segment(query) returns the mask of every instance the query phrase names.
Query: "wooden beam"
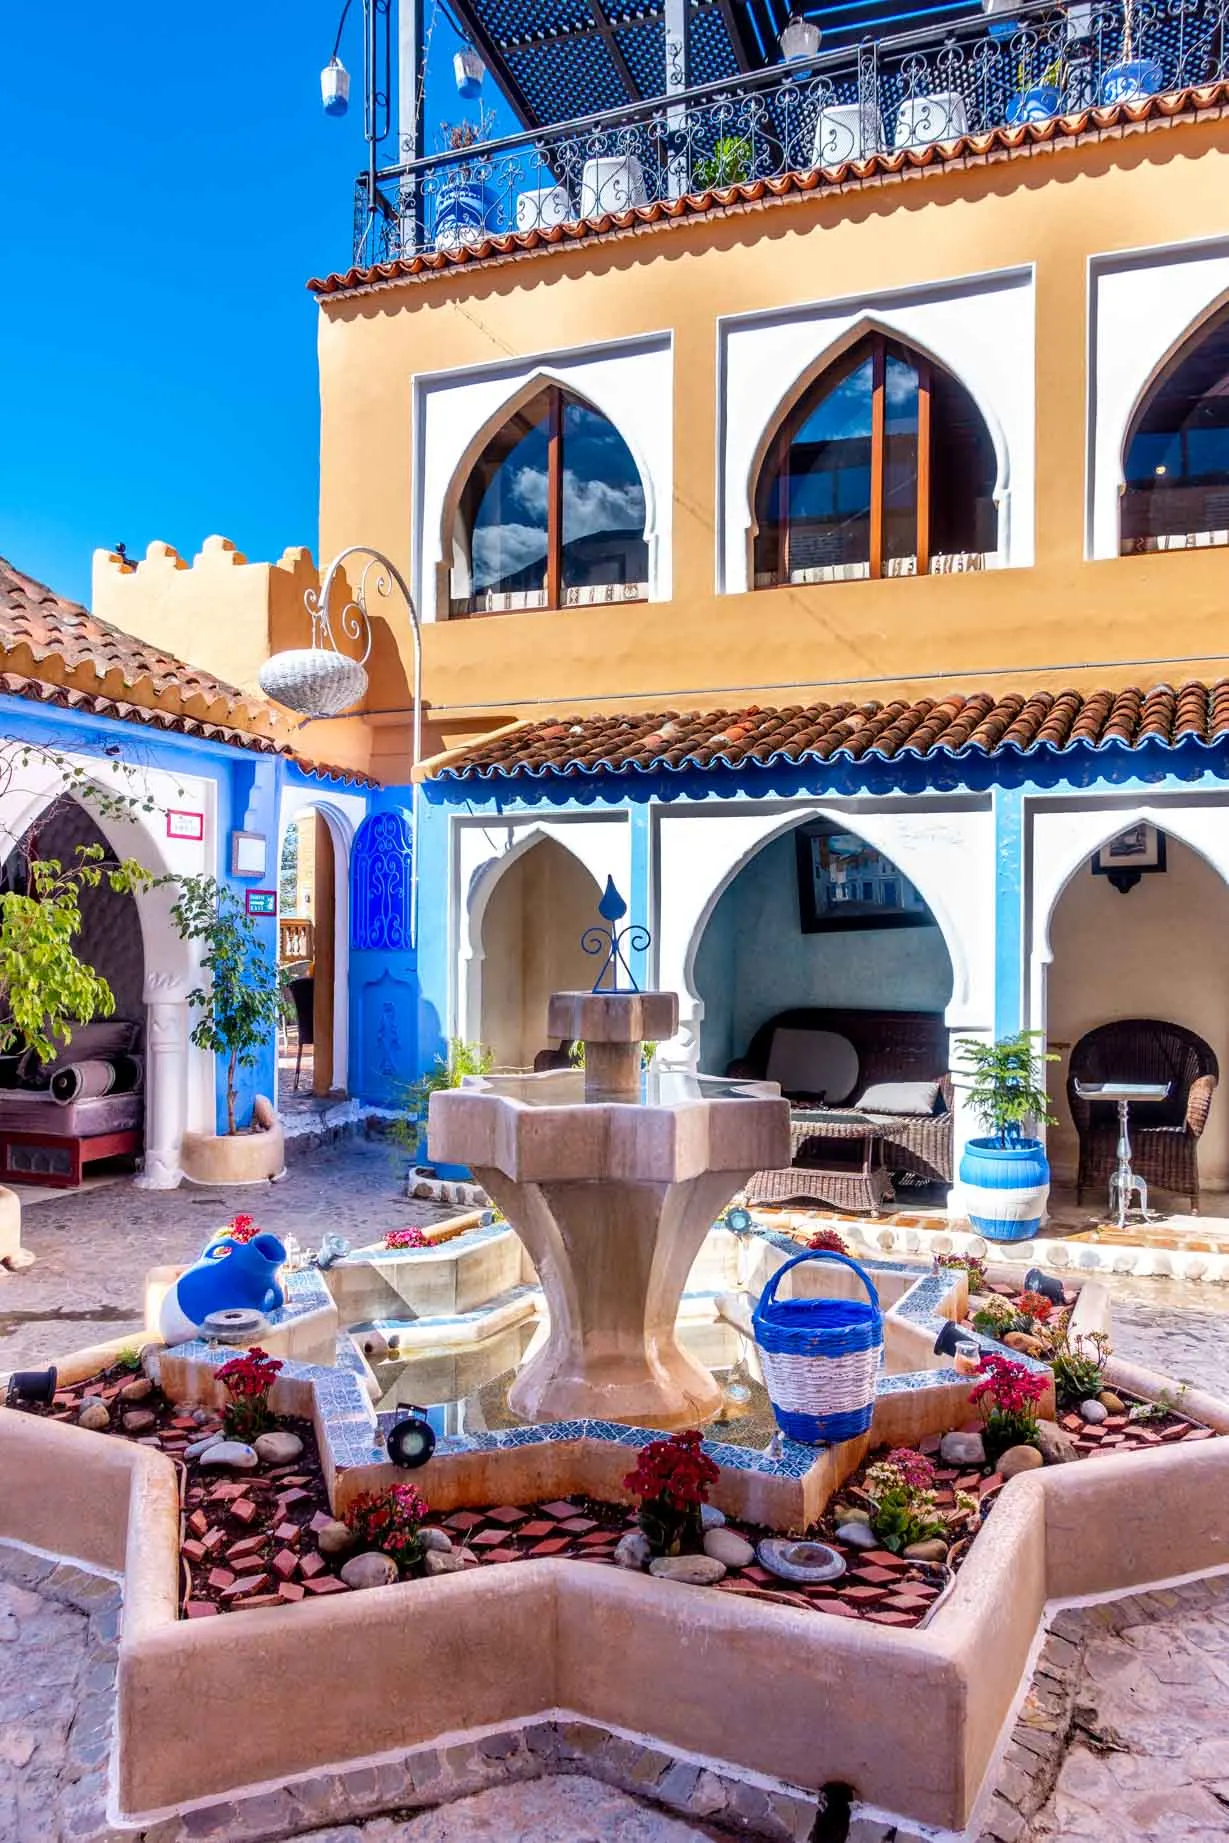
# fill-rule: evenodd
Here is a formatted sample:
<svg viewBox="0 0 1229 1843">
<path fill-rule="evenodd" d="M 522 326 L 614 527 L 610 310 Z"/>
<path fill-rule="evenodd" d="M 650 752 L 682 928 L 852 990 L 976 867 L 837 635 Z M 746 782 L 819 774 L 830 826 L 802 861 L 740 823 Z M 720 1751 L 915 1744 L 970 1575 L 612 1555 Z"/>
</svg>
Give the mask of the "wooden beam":
<svg viewBox="0 0 1229 1843">
<path fill-rule="evenodd" d="M 883 576 L 884 520 L 885 409 L 885 344 L 878 335 L 874 341 L 872 367 L 872 399 L 870 527 L 869 574 L 873 580 Z"/>
<path fill-rule="evenodd" d="M 919 576 L 929 574 L 930 558 L 931 439 L 931 393 L 930 366 L 920 359 L 916 366 L 918 378 L 916 495 L 916 569 Z"/>
<path fill-rule="evenodd" d="M 563 398 L 559 388 L 552 388 L 548 442 L 548 473 L 546 603 L 547 609 L 557 609 L 562 606 L 563 486 L 562 423 L 563 419 Z"/>
</svg>

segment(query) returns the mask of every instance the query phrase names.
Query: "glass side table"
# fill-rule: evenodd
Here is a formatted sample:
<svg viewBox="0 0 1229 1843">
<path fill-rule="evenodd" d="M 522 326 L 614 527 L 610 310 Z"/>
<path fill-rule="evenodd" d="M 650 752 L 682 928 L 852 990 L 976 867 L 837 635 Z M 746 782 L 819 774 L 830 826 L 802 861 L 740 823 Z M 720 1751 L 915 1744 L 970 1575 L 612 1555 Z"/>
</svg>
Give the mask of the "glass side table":
<svg viewBox="0 0 1229 1843">
<path fill-rule="evenodd" d="M 1129 1132 L 1129 1108 L 1132 1103 L 1159 1103 L 1169 1097 L 1170 1083 L 1084 1082 L 1077 1080 L 1074 1087 L 1082 1099 L 1117 1103 L 1119 1132 L 1117 1148 L 1117 1165 L 1109 1179 L 1109 1209 L 1118 1229 L 1126 1229 L 1129 1214 L 1141 1215 L 1146 1221 L 1150 1215 L 1146 1182 L 1132 1171 Z M 1130 1198 L 1133 1193 L 1138 1194 L 1139 1204 L 1135 1210 L 1130 1209 Z"/>
</svg>

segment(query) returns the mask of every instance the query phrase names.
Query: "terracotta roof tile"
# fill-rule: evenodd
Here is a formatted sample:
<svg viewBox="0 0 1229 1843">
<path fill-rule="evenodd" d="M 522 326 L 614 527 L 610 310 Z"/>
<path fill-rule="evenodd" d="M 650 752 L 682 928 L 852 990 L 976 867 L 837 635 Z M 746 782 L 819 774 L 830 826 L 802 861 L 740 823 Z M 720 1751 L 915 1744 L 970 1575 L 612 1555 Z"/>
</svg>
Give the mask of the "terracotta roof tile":
<svg viewBox="0 0 1229 1843">
<path fill-rule="evenodd" d="M 1112 691 L 1054 690 L 954 693 L 943 698 L 745 709 L 741 711 L 630 713 L 584 717 L 551 717 L 522 725 L 448 755 L 432 773 L 438 779 L 630 773 L 814 760 L 991 755 L 1088 746 L 1229 742 L 1229 681 L 1209 685 L 1196 682 Z"/>
<path fill-rule="evenodd" d="M 249 694 L 150 645 L 93 615 L 88 609 L 61 596 L 0 557 L 0 655 L 25 648 L 35 665 L 56 659 L 70 675 L 87 669 L 100 683 L 117 674 L 126 689 L 148 686 L 154 695 L 172 691 L 182 704 L 200 701 L 224 715 L 274 716 L 266 700 Z"/>
<path fill-rule="evenodd" d="M 1046 152 L 1059 144 L 1091 140 L 1138 126 L 1166 126 L 1178 119 L 1221 116 L 1229 105 L 1229 82 L 1218 82 L 1044 120 L 1003 127 L 921 147 L 886 150 L 867 159 L 755 181 L 528 232 L 493 235 L 477 243 L 331 274 L 309 281 L 308 289 L 319 297 L 343 295 L 512 260 L 532 250 L 556 249 L 658 228 L 687 219 L 757 209 L 806 194 L 842 192 L 886 179 L 916 177 L 927 171 Z"/>
</svg>

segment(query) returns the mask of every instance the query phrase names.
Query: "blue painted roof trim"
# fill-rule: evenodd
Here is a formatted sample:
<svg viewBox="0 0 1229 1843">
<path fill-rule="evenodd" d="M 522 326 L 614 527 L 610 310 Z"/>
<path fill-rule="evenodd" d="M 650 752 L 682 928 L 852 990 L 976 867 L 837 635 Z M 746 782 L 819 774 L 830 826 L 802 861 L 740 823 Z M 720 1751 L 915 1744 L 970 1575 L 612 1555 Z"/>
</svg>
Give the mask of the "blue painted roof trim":
<svg viewBox="0 0 1229 1843">
<path fill-rule="evenodd" d="M 990 753 L 972 744 L 955 751 L 939 747 L 924 754 L 906 747 L 889 758 L 870 750 L 856 758 L 839 753 L 825 760 L 812 754 L 793 761 L 780 752 L 762 762 L 732 763 L 720 755 L 709 765 L 638 764 L 474 770 L 462 775 L 448 768 L 424 782 L 423 793 L 431 804 L 531 805 L 598 805 L 629 801 L 674 801 L 832 793 L 986 792 L 997 787 L 1118 785 L 1136 780 L 1193 782 L 1208 778 L 1229 782 L 1229 740 L 1210 744 L 1188 736 L 1175 745 L 1151 737 L 1132 745 L 1112 737 L 1100 743 L 1035 744 L 1024 750 L 1008 744 Z"/>
</svg>

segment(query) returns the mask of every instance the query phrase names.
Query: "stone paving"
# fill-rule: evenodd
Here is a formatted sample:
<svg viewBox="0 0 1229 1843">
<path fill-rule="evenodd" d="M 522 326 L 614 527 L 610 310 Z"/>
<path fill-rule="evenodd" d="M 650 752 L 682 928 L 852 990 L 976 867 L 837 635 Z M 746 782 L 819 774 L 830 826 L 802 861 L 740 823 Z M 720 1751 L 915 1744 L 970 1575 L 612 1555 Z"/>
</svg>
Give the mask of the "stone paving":
<svg viewBox="0 0 1229 1843">
<path fill-rule="evenodd" d="M 1059 1613 L 1053 1622 L 984 1819 L 983 1843 L 1214 1843 L 1229 1837 L 1229 1582 L 1223 1576 Z"/>
<path fill-rule="evenodd" d="M 334 1230 L 356 1243 L 372 1240 L 390 1228 L 425 1223 L 449 1211 L 404 1196 L 407 1155 L 384 1139 L 353 1135 L 298 1150 L 289 1157 L 286 1177 L 276 1183 L 219 1190 L 185 1185 L 174 1191 L 141 1190 L 128 1179 L 94 1185 L 78 1192 L 43 1191 L 37 1201 L 23 1196 L 22 1244 L 36 1263 L 13 1275 L 0 1266 L 0 1372 L 45 1363 L 66 1352 L 143 1329 L 143 1276 L 151 1265 L 194 1261 L 211 1231 L 238 1210 L 248 1211 L 264 1227 L 283 1234 L 293 1232 L 305 1247 L 317 1248 L 325 1231 Z"/>
</svg>

